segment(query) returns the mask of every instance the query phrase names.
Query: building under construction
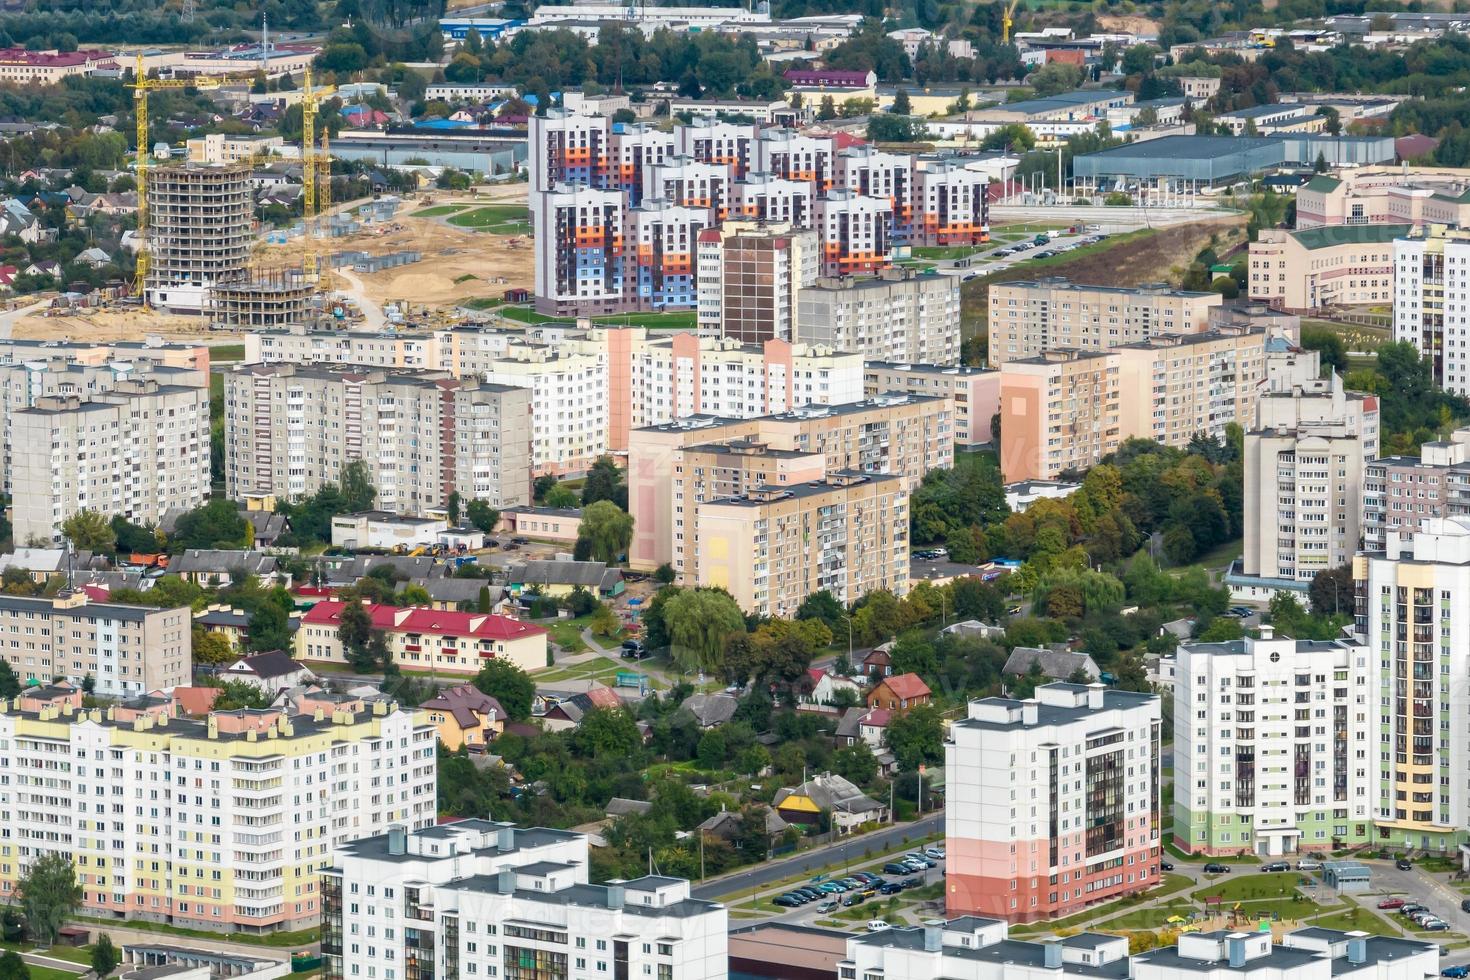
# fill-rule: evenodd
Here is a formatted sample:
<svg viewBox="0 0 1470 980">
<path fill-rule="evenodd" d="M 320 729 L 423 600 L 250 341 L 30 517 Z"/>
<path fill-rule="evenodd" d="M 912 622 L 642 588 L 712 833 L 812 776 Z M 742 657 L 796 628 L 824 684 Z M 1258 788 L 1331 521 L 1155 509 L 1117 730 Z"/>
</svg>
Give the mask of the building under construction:
<svg viewBox="0 0 1470 980">
<path fill-rule="evenodd" d="M 309 322 L 317 315 L 316 302 L 317 287 L 300 268 L 286 268 L 253 274 L 251 278 L 216 284 L 210 292 L 211 323 L 218 328 L 244 330 L 274 328 Z"/>
<path fill-rule="evenodd" d="M 250 180 L 251 168 L 248 162 L 231 164 L 178 163 L 152 167 L 147 172 L 148 225 L 146 235 L 150 263 L 146 283 L 148 305 L 173 312 L 202 312 L 210 307 L 212 290 L 217 284 L 245 282 L 253 239 L 253 198 Z"/>
</svg>

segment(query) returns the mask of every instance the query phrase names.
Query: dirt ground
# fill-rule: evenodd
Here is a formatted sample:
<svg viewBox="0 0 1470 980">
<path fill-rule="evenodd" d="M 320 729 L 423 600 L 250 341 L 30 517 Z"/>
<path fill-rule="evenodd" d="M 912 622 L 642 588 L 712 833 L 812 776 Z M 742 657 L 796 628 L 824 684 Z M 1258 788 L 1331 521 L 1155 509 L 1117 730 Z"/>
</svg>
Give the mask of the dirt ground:
<svg viewBox="0 0 1470 980">
<path fill-rule="evenodd" d="M 34 314 L 16 319 L 12 335 L 17 339 L 76 340 L 95 342 L 139 340 L 150 334 L 158 334 L 170 340 L 213 342 L 228 341 L 234 334 L 222 331 L 209 331 L 199 317 L 176 316 L 130 309 L 126 310 L 81 310 L 65 315 L 42 316 Z"/>
<path fill-rule="evenodd" d="M 1100 29 L 1107 32 L 1130 33 L 1146 36 L 1157 36 L 1160 28 L 1159 21 L 1147 17 L 1135 15 L 1107 15 L 1101 14 L 1096 16 L 1096 20 Z"/>
</svg>

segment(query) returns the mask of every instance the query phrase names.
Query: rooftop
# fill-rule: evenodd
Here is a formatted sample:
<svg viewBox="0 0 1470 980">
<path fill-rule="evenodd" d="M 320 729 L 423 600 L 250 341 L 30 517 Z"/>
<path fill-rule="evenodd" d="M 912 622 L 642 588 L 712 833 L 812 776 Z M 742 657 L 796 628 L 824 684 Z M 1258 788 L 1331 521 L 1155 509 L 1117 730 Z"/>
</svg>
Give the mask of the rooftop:
<svg viewBox="0 0 1470 980">
<path fill-rule="evenodd" d="M 1387 244 L 1408 234 L 1413 226 L 1405 224 L 1365 224 L 1361 225 L 1331 225 L 1289 232 L 1296 242 L 1308 250 L 1351 244 Z"/>
</svg>

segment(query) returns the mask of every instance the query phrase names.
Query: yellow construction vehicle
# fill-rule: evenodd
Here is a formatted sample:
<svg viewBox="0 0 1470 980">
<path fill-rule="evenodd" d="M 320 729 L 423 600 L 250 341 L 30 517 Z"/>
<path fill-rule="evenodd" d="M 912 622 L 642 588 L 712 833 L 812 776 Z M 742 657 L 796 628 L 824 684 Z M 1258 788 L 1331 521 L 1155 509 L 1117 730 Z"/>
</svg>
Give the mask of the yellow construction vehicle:
<svg viewBox="0 0 1470 980">
<path fill-rule="evenodd" d="M 220 85 L 225 79 L 218 77 L 203 77 L 188 79 L 166 79 L 148 78 L 145 72 L 143 55 L 140 50 L 136 60 L 133 83 L 129 86 L 134 89 L 136 132 L 136 181 L 138 193 L 137 230 L 139 245 L 136 257 L 135 278 L 135 289 L 143 305 L 147 306 L 146 281 L 150 265 L 147 237 L 148 198 L 147 172 L 151 155 L 148 143 L 149 133 L 148 92 L 159 89 L 212 88 Z"/>
<path fill-rule="evenodd" d="M 1019 0 L 1010 0 L 1003 13 L 1003 44 L 1010 44 L 1010 33 L 1014 23 L 1014 14 L 1018 6 Z"/>
</svg>

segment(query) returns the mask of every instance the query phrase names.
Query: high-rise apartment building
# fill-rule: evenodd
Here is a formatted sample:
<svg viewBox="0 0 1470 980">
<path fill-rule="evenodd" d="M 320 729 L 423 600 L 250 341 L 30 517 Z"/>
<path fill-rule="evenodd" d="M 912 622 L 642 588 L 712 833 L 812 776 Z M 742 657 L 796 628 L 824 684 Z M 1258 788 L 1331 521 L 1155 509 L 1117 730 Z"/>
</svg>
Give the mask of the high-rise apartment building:
<svg viewBox="0 0 1470 980">
<path fill-rule="evenodd" d="M 818 233 L 822 256 L 822 275 L 827 276 L 848 276 L 879 271 L 891 265 L 893 242 L 892 237 L 893 205 L 884 198 L 862 195 L 842 188 L 833 188 L 814 202 L 814 226 Z"/>
<path fill-rule="evenodd" d="M 906 392 L 910 394 L 950 397 L 954 402 L 955 436 L 957 446 L 967 447 L 990 443 L 993 439 L 991 424 L 999 411 L 1000 375 L 998 371 L 968 366 L 909 363 L 870 360 L 864 364 L 864 391 L 869 398 L 885 392 Z"/>
<path fill-rule="evenodd" d="M 768 485 L 748 490 L 744 495 L 712 499 L 698 505 L 694 514 L 697 533 L 694 585 L 726 588 L 743 611 L 762 616 L 791 618 L 807 595 L 826 589 L 846 606 L 872 590 L 885 589 L 900 597 L 908 591 L 908 494 L 898 477 L 841 471 L 829 473 L 823 480 L 790 486 Z"/>
<path fill-rule="evenodd" d="M 761 131 L 755 143 L 755 171 L 770 174 L 780 178 L 812 183 L 817 195 L 824 195 L 834 187 L 836 144 L 832 137 L 803 135 L 792 129 L 768 128 Z"/>
<path fill-rule="evenodd" d="M 764 226 L 743 222 L 727 222 L 722 226 L 701 231 L 698 244 L 698 322 L 701 335 L 729 337 L 744 343 L 762 343 L 770 339 L 791 340 L 796 334 L 798 294 L 817 279 L 820 259 L 816 233 L 782 223 Z"/>
<path fill-rule="evenodd" d="M 709 225 L 711 212 L 708 208 L 686 206 L 663 199 L 646 198 L 642 203 L 628 211 L 625 245 L 629 259 L 625 283 L 626 289 L 640 308 L 656 310 L 694 307 L 697 297 L 695 266 L 697 245 L 701 232 Z"/>
<path fill-rule="evenodd" d="M 376 507 L 396 513 L 422 515 L 445 508 L 451 492 L 501 508 L 530 503 L 531 391 L 501 384 L 458 380 L 445 373 L 282 363 L 241 365 L 225 377 L 225 468 L 227 495 L 268 494 L 294 500 L 310 495 L 326 483 L 340 484 L 347 466 L 361 460 L 376 491 Z"/>
<path fill-rule="evenodd" d="M 1393 241 L 1393 339 L 1411 342 L 1432 365 L 1434 382 L 1455 394 L 1470 395 L 1470 285 L 1470 230 L 1435 226 L 1408 231 Z"/>
<path fill-rule="evenodd" d="M 1360 554 L 1352 559 L 1356 589 L 1355 630 L 1366 648 L 1377 687 L 1371 702 L 1375 734 L 1371 762 L 1370 810 L 1375 826 L 1374 844 L 1386 848 L 1451 852 L 1465 844 L 1470 823 L 1470 747 L 1462 734 L 1470 729 L 1470 699 L 1461 680 L 1470 669 L 1470 517 L 1426 518 L 1416 530 L 1387 531 L 1384 551 Z"/>
<path fill-rule="evenodd" d="M 967 717 L 952 724 L 946 746 L 946 913 L 950 916 L 981 915 L 1028 923 L 1067 915 L 1091 904 L 1146 890 L 1160 882 L 1161 701 L 1157 695 L 1109 689 L 1100 684 L 1053 683 L 1037 687 L 1034 699 L 984 698 L 970 701 Z"/>
<path fill-rule="evenodd" d="M 687 156 L 674 156 L 646 171 L 644 186 L 644 198 L 666 201 L 679 206 L 706 210 L 713 222 L 723 221 L 731 216 L 731 168 L 725 164 L 701 162 Z"/>
<path fill-rule="evenodd" d="M 625 196 L 622 191 L 598 189 L 583 183 L 559 183 L 547 191 L 531 194 L 532 216 L 536 234 L 535 294 L 538 311 L 556 315 L 586 315 L 617 312 L 625 308 L 625 247 L 624 242 Z"/>
<path fill-rule="evenodd" d="M 600 117 L 583 115 L 562 109 L 551 108 L 544 116 L 533 116 L 528 142 L 528 171 L 532 196 L 541 192 L 551 191 L 559 185 L 577 183 L 596 188 L 606 171 L 610 136 L 607 120 Z"/>
<path fill-rule="evenodd" d="M 914 198 L 911 212 L 915 217 L 911 243 L 922 246 L 949 246 L 979 244 L 989 241 L 988 175 L 957 160 L 923 161 L 914 174 Z"/>
<path fill-rule="evenodd" d="M 908 244 L 914 235 L 914 186 L 913 159 L 910 155 L 883 151 L 871 145 L 859 145 L 839 151 L 835 159 L 834 186 L 848 191 L 855 195 L 877 198 L 888 202 L 892 216 L 890 230 L 893 244 Z"/>
<path fill-rule="evenodd" d="M 150 262 L 145 284 L 148 304 L 157 308 L 182 312 L 197 312 L 207 309 L 213 285 L 243 279 L 254 242 L 254 203 L 249 162 L 212 165 L 188 162 L 150 167 L 147 172 L 148 221 L 146 231 L 146 250 Z"/>
<path fill-rule="evenodd" d="M 822 278 L 800 291 L 797 300 L 796 340 L 862 354 L 865 359 L 944 365 L 957 363 L 960 351 L 960 284 L 957 277 L 906 269 L 886 269 L 874 277 Z"/>
<path fill-rule="evenodd" d="M 733 123 L 712 117 L 697 117 L 687 125 L 675 127 L 676 153 L 704 163 L 715 163 L 728 166 L 737 180 L 743 178 L 752 168 L 754 145 L 758 137 L 758 127 L 752 124 Z"/>
<path fill-rule="evenodd" d="M 79 688 L 87 677 L 93 679 L 96 694 L 108 697 L 131 697 L 188 684 L 191 677 L 191 611 L 186 607 L 167 609 L 90 601 L 80 588 L 51 597 L 0 596 L 0 636 L 6 641 L 0 651 L 24 686 L 49 683 L 59 676 Z"/>
<path fill-rule="evenodd" d="M 139 524 L 157 524 L 170 509 L 190 510 L 206 501 L 210 488 L 209 388 L 165 383 L 147 377 L 114 382 L 110 389 L 87 395 L 44 396 L 10 415 L 8 443 L 13 532 L 17 541 L 61 542 L 61 525 L 78 511 L 90 510 L 109 518 L 118 515 Z"/>
<path fill-rule="evenodd" d="M 83 914 L 112 919 L 134 919 L 223 932 L 262 933 L 313 927 L 323 916 L 318 877 L 336 847 L 395 825 L 430 827 L 435 822 L 435 729 L 420 712 L 400 710 L 393 701 L 306 695 L 293 707 L 213 712 L 204 721 L 186 718 L 175 701 L 149 697 L 84 711 L 79 691 L 32 689 L 0 711 L 0 762 L 12 777 L 0 793 L 0 820 L 10 832 L 0 846 L 0 900 L 15 901 L 18 882 L 35 860 L 51 852 L 69 856 L 75 866 Z"/>
<path fill-rule="evenodd" d="M 734 219 L 771 224 L 786 223 L 801 229 L 811 228 L 814 195 L 811 183 L 780 178 L 765 173 L 751 173 L 734 181 L 730 186 L 730 216 Z"/>
<path fill-rule="evenodd" d="M 1038 356 L 1004 362 L 1001 369 L 1000 398 L 1001 430 L 1001 470 L 1006 481 L 1053 480 L 1066 471 L 1083 472 L 1121 444 L 1120 357 L 1115 351 L 1065 349 L 1048 349 Z"/>
<path fill-rule="evenodd" d="M 1133 289 L 1117 287 L 1077 284 L 1059 276 L 1044 279 L 993 284 L 989 292 L 990 365 L 999 366 L 1009 361 L 1035 357 L 1051 349 L 1106 350 L 1124 344 L 1147 341 L 1161 335 L 1198 333 L 1207 329 L 1210 310 L 1223 302 L 1219 293 L 1193 292 L 1158 287 Z"/>
<path fill-rule="evenodd" d="M 608 451 L 609 409 L 614 403 L 609 400 L 609 357 L 606 345 L 595 341 L 568 341 L 558 344 L 514 344 L 487 366 L 484 376 L 490 383 L 524 389 L 531 394 L 531 467 L 533 475 L 559 475 L 584 471 L 595 459 Z"/>
<path fill-rule="evenodd" d="M 1159 335 L 1149 341 L 1125 344 L 1113 348 L 1119 359 L 1119 439 L 1146 438 L 1177 448 L 1184 448 L 1197 433 L 1223 440 L 1226 425 L 1233 422 L 1248 430 L 1255 426 L 1257 397 L 1266 380 L 1266 336 L 1262 331 L 1227 327 L 1200 333 Z"/>
<path fill-rule="evenodd" d="M 521 980 L 558 977 L 586 977 L 724 980 L 727 976 L 727 913 L 723 905 L 691 899 L 689 881 L 656 875 L 591 885 L 586 835 L 470 819 L 412 832 L 398 826 L 339 845 L 320 882 L 323 896 L 322 941 L 325 980 L 378 976 L 382 980 L 467 976 Z"/>
<path fill-rule="evenodd" d="M 1362 527 L 1363 551 L 1382 551 L 1386 545 L 1386 534 L 1392 530 L 1408 535 L 1427 518 L 1470 515 L 1470 429 L 1462 428 L 1450 434 L 1449 439 L 1423 443 L 1419 457 L 1403 456 L 1382 457 L 1365 462 Z"/>
<path fill-rule="evenodd" d="M 1359 546 L 1362 519 L 1365 464 L 1378 456 L 1378 404 L 1376 396 L 1345 391 L 1340 378 L 1336 375 L 1261 393 L 1258 403 L 1256 428 L 1246 432 L 1244 447 L 1244 550 L 1240 569 L 1246 579 L 1265 580 L 1252 587 L 1305 592 L 1316 573 L 1345 564 Z"/>
<path fill-rule="evenodd" d="M 627 193 L 629 206 L 637 206 L 643 199 L 650 171 L 666 162 L 674 153 L 675 135 L 650 124 L 627 124 L 613 127 L 608 141 L 609 151 L 606 175 L 594 175 L 594 185 Z"/>
<path fill-rule="evenodd" d="M 1174 691 L 1175 842 L 1184 852 L 1203 854 L 1250 854 L 1275 857 L 1305 853 L 1323 854 L 1368 843 L 1374 814 L 1374 778 L 1378 753 L 1378 668 L 1374 654 L 1358 642 L 1301 640 L 1276 636 L 1269 624 L 1255 637 L 1221 643 L 1185 642 L 1177 649 Z"/>
</svg>

